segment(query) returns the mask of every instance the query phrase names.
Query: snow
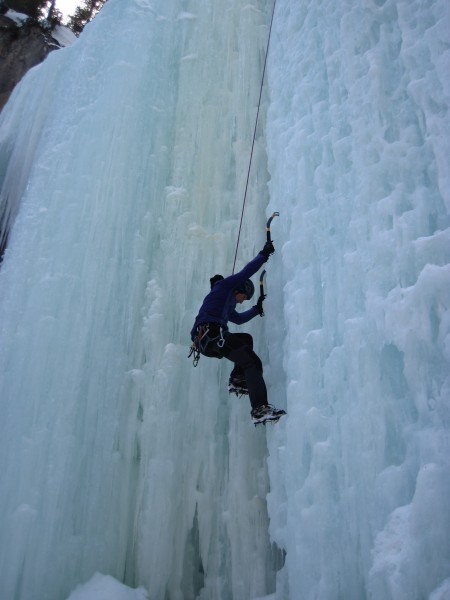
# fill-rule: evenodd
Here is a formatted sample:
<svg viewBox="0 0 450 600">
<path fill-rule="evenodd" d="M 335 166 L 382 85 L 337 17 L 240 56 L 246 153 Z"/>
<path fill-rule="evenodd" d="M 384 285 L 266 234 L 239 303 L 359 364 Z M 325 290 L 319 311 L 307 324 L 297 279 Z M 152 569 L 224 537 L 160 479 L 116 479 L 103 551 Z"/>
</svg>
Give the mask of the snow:
<svg viewBox="0 0 450 600">
<path fill-rule="evenodd" d="M 133 590 L 117 581 L 112 577 L 96 573 L 86 584 L 78 586 L 70 595 L 66 600 L 148 600 L 148 596 L 143 588 Z"/>
<path fill-rule="evenodd" d="M 51 32 L 51 36 L 56 40 L 61 47 L 71 46 L 77 39 L 75 35 L 69 28 L 62 25 L 56 25 Z M 29 16 L 23 13 L 19 13 L 12 10 L 8 10 L 4 15 L 12 20 L 19 26 L 23 25 L 25 21 L 29 20 Z"/>
<path fill-rule="evenodd" d="M 66 47 L 71 45 L 77 40 L 77 36 L 67 27 L 59 25 L 54 27 L 51 33 L 52 37 L 56 40 L 61 47 Z"/>
<path fill-rule="evenodd" d="M 21 600 L 120 600 L 152 598 L 215 600 L 446 599 L 450 582 L 449 433 L 450 361 L 449 94 L 449 7 L 446 1 L 394 0 L 354 3 L 284 1 L 277 4 L 261 112 L 236 267 L 240 268 L 264 245 L 266 216 L 281 212 L 271 225 L 276 251 L 267 264 L 265 316 L 246 325 L 263 360 L 270 401 L 288 412 L 276 425 L 254 428 L 247 399 L 227 395 L 229 362 L 203 358 L 196 369 L 188 359 L 189 331 L 212 274 L 232 271 L 271 9 L 261 0 L 180 3 L 175 0 L 110 0 L 73 46 L 54 53 L 25 77 L 0 115 L 1 199 L 10 234 L 0 273 L 0 398 L 2 419 L 0 423 L 0 597 Z"/>
<path fill-rule="evenodd" d="M 27 14 L 21 13 L 10 9 L 6 11 L 5 16 L 14 21 L 19 26 L 23 24 L 29 17 Z"/>
</svg>

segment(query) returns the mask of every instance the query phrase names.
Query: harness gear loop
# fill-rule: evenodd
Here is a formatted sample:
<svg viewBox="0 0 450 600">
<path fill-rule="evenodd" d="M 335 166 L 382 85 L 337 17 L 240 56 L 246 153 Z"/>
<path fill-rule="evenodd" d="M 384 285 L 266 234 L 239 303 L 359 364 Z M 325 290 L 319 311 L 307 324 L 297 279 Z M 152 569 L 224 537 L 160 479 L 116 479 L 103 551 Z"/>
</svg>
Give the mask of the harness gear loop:
<svg viewBox="0 0 450 600">
<path fill-rule="evenodd" d="M 265 76 L 267 61 L 274 18 L 276 4 L 276 0 L 274 0 L 269 31 L 264 63 L 261 81 L 259 97 L 256 116 L 251 149 L 248 168 L 246 182 L 239 227 L 237 240 L 234 260 L 232 274 L 234 274 L 235 267 L 242 226 L 249 181 L 256 135 L 256 133 L 259 116 L 263 87 Z"/>
</svg>

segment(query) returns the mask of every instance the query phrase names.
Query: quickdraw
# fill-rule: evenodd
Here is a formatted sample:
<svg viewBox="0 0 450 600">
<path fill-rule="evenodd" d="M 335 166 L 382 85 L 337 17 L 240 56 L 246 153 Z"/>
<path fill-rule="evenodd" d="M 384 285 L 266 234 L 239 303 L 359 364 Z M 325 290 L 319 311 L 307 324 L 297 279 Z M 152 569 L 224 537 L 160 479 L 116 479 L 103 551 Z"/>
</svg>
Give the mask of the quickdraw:
<svg viewBox="0 0 450 600">
<path fill-rule="evenodd" d="M 189 359 L 192 355 L 193 357 L 193 366 L 195 367 L 197 366 L 200 359 L 201 354 L 198 348 L 195 340 L 194 340 L 190 348 L 190 353 L 189 351 L 188 357 Z"/>
<path fill-rule="evenodd" d="M 197 327 L 197 334 L 194 339 L 189 351 L 188 358 L 193 357 L 193 366 L 195 367 L 197 366 L 201 356 L 201 341 L 204 336 L 208 333 L 209 329 L 202 326 Z"/>
</svg>

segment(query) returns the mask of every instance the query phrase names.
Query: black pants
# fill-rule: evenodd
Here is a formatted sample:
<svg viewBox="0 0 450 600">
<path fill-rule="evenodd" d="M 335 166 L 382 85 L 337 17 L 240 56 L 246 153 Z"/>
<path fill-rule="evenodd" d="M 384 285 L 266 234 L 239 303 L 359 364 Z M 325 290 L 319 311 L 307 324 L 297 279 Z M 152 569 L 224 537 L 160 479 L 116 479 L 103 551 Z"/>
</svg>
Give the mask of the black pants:
<svg viewBox="0 0 450 600">
<path fill-rule="evenodd" d="M 217 333 L 211 325 L 209 334 L 213 339 L 202 349 L 202 353 L 206 356 L 220 358 L 224 357 L 233 362 L 234 366 L 232 373 L 232 377 L 238 377 L 243 375 L 247 383 L 251 405 L 253 409 L 267 404 L 267 391 L 263 376 L 263 369 L 261 360 L 253 350 L 253 340 L 251 335 L 246 333 L 237 333 L 223 332 L 223 336 L 220 336 L 220 331 L 217 327 Z M 216 332 L 218 337 L 215 337 Z"/>
<path fill-rule="evenodd" d="M 234 363 L 234 366 L 230 374 L 229 381 L 231 383 L 235 381 L 239 382 L 242 384 L 246 384 L 246 380 L 244 371 L 242 367 L 238 364 Z M 253 339 L 251 335 L 247 333 L 238 333 L 236 334 L 229 334 L 235 336 L 235 342 L 240 344 L 241 347 L 246 346 L 253 350 Z M 258 361 L 260 359 L 257 357 Z M 242 387 L 246 387 L 245 385 Z"/>
</svg>

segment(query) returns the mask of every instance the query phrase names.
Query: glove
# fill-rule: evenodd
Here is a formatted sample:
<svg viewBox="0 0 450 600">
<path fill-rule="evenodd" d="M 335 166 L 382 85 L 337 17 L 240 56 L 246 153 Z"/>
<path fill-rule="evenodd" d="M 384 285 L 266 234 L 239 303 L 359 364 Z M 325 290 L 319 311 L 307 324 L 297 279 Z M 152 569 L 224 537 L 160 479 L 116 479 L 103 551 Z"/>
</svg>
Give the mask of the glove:
<svg viewBox="0 0 450 600">
<path fill-rule="evenodd" d="M 259 252 L 265 257 L 266 261 L 268 260 L 269 256 L 275 252 L 275 249 L 272 242 L 270 241 L 266 241 L 264 248 Z"/>
<path fill-rule="evenodd" d="M 258 313 L 261 317 L 264 316 L 263 305 L 263 300 L 264 300 L 266 296 L 264 295 L 265 296 L 260 296 L 258 300 L 256 305 L 254 305 L 254 307 L 257 311 Z"/>
</svg>

